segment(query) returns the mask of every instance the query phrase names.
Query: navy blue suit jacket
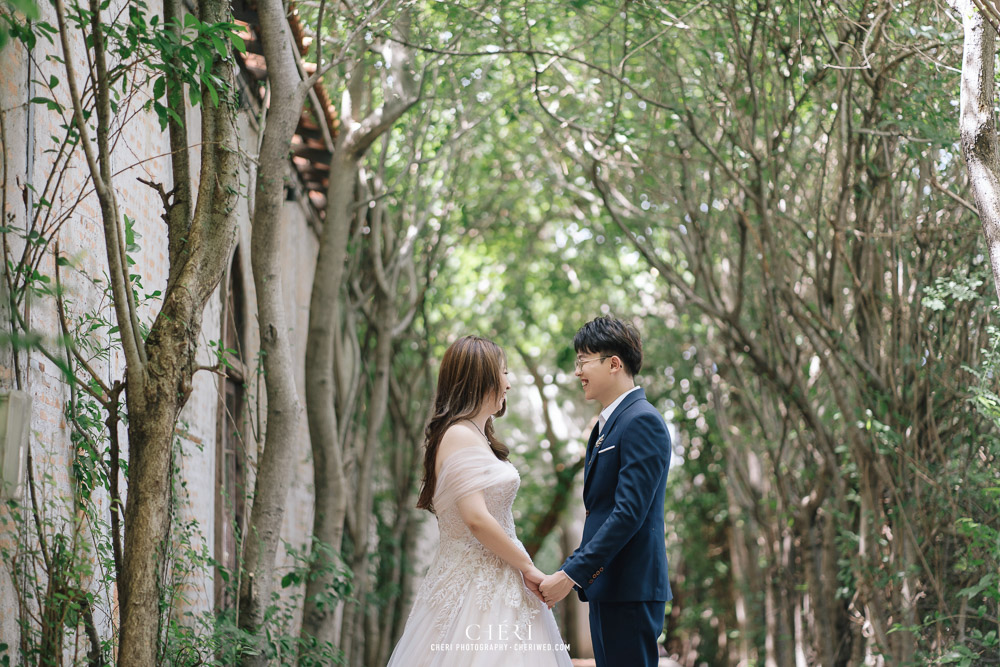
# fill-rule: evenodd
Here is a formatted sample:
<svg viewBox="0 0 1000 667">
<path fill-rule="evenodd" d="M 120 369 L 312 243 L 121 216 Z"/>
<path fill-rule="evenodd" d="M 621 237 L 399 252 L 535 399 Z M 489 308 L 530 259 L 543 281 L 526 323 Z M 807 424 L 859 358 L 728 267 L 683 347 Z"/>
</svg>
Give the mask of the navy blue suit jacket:
<svg viewBox="0 0 1000 667">
<path fill-rule="evenodd" d="M 672 597 L 668 576 L 664 531 L 665 487 L 671 452 L 670 437 L 662 416 L 646 399 L 644 390 L 639 389 L 627 395 L 606 422 L 602 435 L 598 438 L 598 426 L 592 432 L 587 450 L 583 496 L 587 515 L 580 547 L 566 560 L 561 569 L 577 584 L 580 600 L 601 602 L 669 601 Z"/>
</svg>

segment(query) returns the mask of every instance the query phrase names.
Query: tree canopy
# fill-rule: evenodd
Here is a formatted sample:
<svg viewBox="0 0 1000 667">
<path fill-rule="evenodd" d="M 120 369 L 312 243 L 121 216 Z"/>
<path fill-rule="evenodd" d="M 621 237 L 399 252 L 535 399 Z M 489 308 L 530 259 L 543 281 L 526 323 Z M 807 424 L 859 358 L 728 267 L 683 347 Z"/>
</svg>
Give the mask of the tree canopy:
<svg viewBox="0 0 1000 667">
<path fill-rule="evenodd" d="M 294 658 L 304 665 L 339 657 L 352 666 L 384 664 L 403 626 L 422 556 L 415 551 L 425 514 L 415 510 L 425 424 L 434 390 L 436 363 L 450 342 L 467 332 L 492 337 L 504 348 L 515 380 L 507 416 L 496 425 L 524 479 L 515 507 L 520 538 L 543 569 L 556 569 L 568 549 L 588 424 L 599 410 L 585 403 L 573 374 L 572 334 L 590 318 L 608 313 L 636 322 L 644 337 L 644 363 L 638 381 L 670 424 L 675 446 L 665 511 L 674 598 L 664 625 L 664 648 L 684 665 L 996 664 L 1000 607 L 997 446 L 997 291 L 958 128 L 964 21 L 976 10 L 931 0 L 581 1 L 533 2 L 517 3 L 411 2 L 297 3 L 295 18 L 311 43 L 279 70 L 277 49 L 265 50 L 269 72 L 286 71 L 295 94 L 268 96 L 260 117 L 287 124 L 267 151 L 235 146 L 264 206 L 265 177 L 273 179 L 269 206 L 254 223 L 262 230 L 285 187 L 262 165 L 280 162 L 301 109 L 319 102 L 305 93 L 317 81 L 338 107 L 310 312 L 304 401 L 316 473 L 313 533 L 301 568 L 279 580 L 273 569 L 275 534 L 252 562 L 299 612 L 252 598 L 245 578 L 240 623 L 208 622 L 191 656 L 224 651 L 245 663 Z M 221 109 L 210 92 L 232 86 L 201 71 L 237 59 L 240 25 L 207 31 L 214 19 L 175 30 L 210 57 L 188 62 L 165 46 L 159 53 L 166 83 L 145 80 L 166 129 L 179 133 L 186 108 Z M 4 17 L 12 36 L 25 45 L 56 30 L 16 4 Z M 260 35 L 289 43 L 282 5 L 261 2 Z M 92 122 L 88 92 L 69 131 L 72 145 L 88 140 L 72 130 Z M 272 340 L 271 393 L 290 362 Z M 260 322 L 281 322 L 280 298 L 261 301 Z M 14 281 L 10 336 L 24 329 Z M 102 7 L 108 38 L 125 40 Z M 301 611 L 302 628 L 273 630 Z M 113 296 L 128 321 L 128 289 Z M 56 95 L 33 103 L 55 114 Z M 997 17 L 986 11 L 982 30 L 997 30 Z M 285 395 L 284 410 L 300 410 L 297 396 Z M 83 376 L 87 369 L 72 360 L 66 372 Z"/>
</svg>

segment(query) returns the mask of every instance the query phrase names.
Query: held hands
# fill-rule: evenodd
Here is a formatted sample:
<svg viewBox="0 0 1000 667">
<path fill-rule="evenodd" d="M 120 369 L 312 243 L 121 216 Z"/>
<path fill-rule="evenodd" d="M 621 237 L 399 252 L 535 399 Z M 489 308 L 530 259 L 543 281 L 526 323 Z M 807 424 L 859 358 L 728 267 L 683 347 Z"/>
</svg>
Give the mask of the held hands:
<svg viewBox="0 0 1000 667">
<path fill-rule="evenodd" d="M 572 580 L 561 570 L 550 575 L 546 576 L 539 586 L 542 600 L 551 608 L 558 602 L 565 598 L 574 587 Z"/>
<path fill-rule="evenodd" d="M 544 573 L 532 565 L 521 571 L 525 585 L 540 601 L 545 602 L 539 589 L 539 584 L 547 577 Z"/>
<path fill-rule="evenodd" d="M 551 609 L 555 604 L 565 598 L 574 587 L 572 580 L 561 569 L 551 575 L 546 575 L 532 565 L 521 571 L 524 582 L 530 591 Z"/>
</svg>

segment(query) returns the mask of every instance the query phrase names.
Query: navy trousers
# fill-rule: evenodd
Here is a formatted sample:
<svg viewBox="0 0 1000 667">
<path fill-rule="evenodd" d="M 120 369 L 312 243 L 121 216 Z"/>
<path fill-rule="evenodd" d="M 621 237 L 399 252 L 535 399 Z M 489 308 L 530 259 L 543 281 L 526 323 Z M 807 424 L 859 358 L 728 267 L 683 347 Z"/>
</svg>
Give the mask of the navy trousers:
<svg viewBox="0 0 1000 667">
<path fill-rule="evenodd" d="M 662 631 L 665 611 L 665 602 L 591 602 L 589 615 L 591 634 L 597 667 L 655 667 L 658 662 L 657 640 Z"/>
</svg>

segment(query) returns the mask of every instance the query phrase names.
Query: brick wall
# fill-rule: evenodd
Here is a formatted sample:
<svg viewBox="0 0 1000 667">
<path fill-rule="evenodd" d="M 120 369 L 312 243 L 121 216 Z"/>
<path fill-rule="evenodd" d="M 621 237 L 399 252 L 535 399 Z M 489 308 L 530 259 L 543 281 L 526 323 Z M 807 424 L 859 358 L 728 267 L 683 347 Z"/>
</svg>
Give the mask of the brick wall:
<svg viewBox="0 0 1000 667">
<path fill-rule="evenodd" d="M 62 136 L 61 119 L 39 105 L 28 106 L 30 97 L 50 95 L 30 80 L 44 81 L 54 74 L 62 82 L 56 89 L 60 101 L 70 108 L 65 71 L 44 58 L 62 50 L 40 38 L 30 58 L 21 45 L 12 43 L 0 52 L 0 103 L 8 138 L 2 150 L 7 165 L 6 194 L 11 226 L 25 230 L 28 218 L 23 199 L 24 185 L 30 184 L 40 191 L 54 170 L 51 135 Z M 140 273 L 144 294 L 164 289 L 168 268 L 167 244 L 160 195 L 136 179 L 156 181 L 170 190 L 169 144 L 153 113 L 140 110 L 148 92 L 141 91 L 115 116 L 115 129 L 120 131 L 113 151 L 114 186 L 122 213 L 134 219 L 140 237 L 134 272 Z M 70 502 L 72 451 L 64 412 L 70 391 L 60 371 L 37 351 L 21 353 L 23 387 L 33 398 L 30 445 L 36 476 L 48 476 L 52 482 L 42 487 L 57 523 L 66 526 L 74 513 Z M 195 520 L 206 549 L 212 551 L 218 498 L 216 492 L 216 444 L 221 384 L 219 376 L 205 371 L 196 374 L 190 399 L 181 414 L 178 430 L 183 455 L 180 464 L 188 496 L 181 518 Z M 86 312 L 99 313 L 113 323 L 115 314 L 102 289 L 107 266 L 100 212 L 96 196 L 85 193 L 58 232 L 59 249 L 84 271 L 63 269 L 63 279 L 71 318 Z M 309 295 L 318 242 L 307 220 L 304 202 L 287 202 L 283 210 L 284 223 L 283 254 L 287 257 L 284 289 L 300 394 L 304 396 L 304 357 Z M 312 520 L 312 478 L 307 425 L 303 419 L 294 460 L 295 478 L 288 502 L 282 538 L 299 547 L 305 544 Z M 240 277 L 246 300 L 246 360 L 254 360 L 258 347 L 253 282 L 249 272 L 250 231 L 248 201 L 243 197 L 234 213 L 239 219 L 237 246 L 244 274 Z M 0 642 L 17 645 L 17 598 L 8 567 L 0 568 Z M 222 336 L 223 282 L 205 308 L 198 362 L 209 366 L 216 361 L 208 342 Z M 77 151 L 57 192 L 53 208 L 64 212 L 88 189 L 83 151 Z M 30 327 L 46 336 L 50 344 L 60 328 L 53 299 L 35 299 L 28 310 Z M 211 572 L 185 583 L 188 607 L 179 611 L 208 611 L 214 603 Z M 124 358 L 108 334 L 101 332 L 100 346 L 111 350 L 107 361 L 95 360 L 93 365 L 105 381 L 123 378 Z M 116 602 L 114 591 L 99 602 L 94 616 L 102 636 L 109 636 Z M 256 149 L 255 123 L 247 111 L 240 115 L 240 144 L 243 151 Z M 15 388 L 12 353 L 6 345 L 0 352 L 0 388 Z M 150 324 L 160 304 L 153 298 L 140 308 L 140 317 Z M 93 502 L 110 525 L 107 494 L 97 493 Z M 197 143 L 198 110 L 187 115 L 193 143 Z M 55 264 L 50 253 L 38 269 L 51 275 Z M 85 68 L 82 43 L 76 42 L 75 62 Z M 0 539 L 9 542 L 15 537 L 10 526 L 0 528 Z M 55 23 L 51 6 L 42 2 L 43 19 Z M 242 191 L 250 189 L 252 173 L 248 159 Z M 127 433 L 121 427 L 122 455 L 127 455 Z M 197 173 L 198 149 L 192 150 L 192 163 Z M 0 328 L 9 329 L 5 310 Z M 15 238 L 12 248 L 17 254 L 22 246 Z M 278 559 L 288 560 L 283 548 Z M 96 562 L 95 579 L 102 574 Z"/>
</svg>

